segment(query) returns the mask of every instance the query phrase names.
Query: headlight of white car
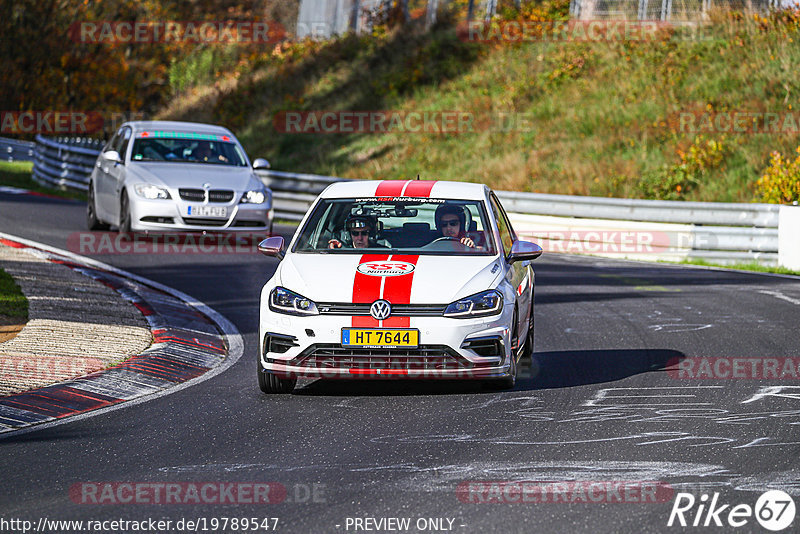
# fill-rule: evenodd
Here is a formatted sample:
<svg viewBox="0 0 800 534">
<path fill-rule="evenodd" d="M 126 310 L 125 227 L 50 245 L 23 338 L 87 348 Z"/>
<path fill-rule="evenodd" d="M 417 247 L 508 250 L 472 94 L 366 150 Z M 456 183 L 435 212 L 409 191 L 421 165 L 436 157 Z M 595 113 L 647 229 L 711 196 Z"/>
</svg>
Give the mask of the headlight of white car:
<svg viewBox="0 0 800 534">
<path fill-rule="evenodd" d="M 444 316 L 448 317 L 463 318 L 468 318 L 492 315 L 500 313 L 503 305 L 503 298 L 501 293 L 496 290 L 488 290 L 465 298 L 454 302 L 448 305 L 444 312 Z"/>
<path fill-rule="evenodd" d="M 269 298 L 269 307 L 272 311 L 294 315 L 299 315 L 303 316 L 310 315 L 318 315 L 316 304 L 312 301 L 298 294 L 281 287 L 276 287 L 271 292 Z"/>
<path fill-rule="evenodd" d="M 242 203 L 263 204 L 266 200 L 267 196 L 263 190 L 251 190 L 244 193 L 240 201 Z"/>
<path fill-rule="evenodd" d="M 167 189 L 150 184 L 140 183 L 134 185 L 134 190 L 138 195 L 147 199 L 170 199 L 171 197 Z"/>
</svg>

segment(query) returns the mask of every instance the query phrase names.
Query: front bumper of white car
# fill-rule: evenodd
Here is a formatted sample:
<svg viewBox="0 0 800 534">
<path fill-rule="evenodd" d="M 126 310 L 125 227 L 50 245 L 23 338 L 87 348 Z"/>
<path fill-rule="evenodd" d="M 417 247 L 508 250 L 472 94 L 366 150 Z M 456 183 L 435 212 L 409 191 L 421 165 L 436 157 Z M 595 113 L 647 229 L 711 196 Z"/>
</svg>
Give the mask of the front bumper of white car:
<svg viewBox="0 0 800 534">
<path fill-rule="evenodd" d="M 342 330 L 353 327 L 353 316 L 326 314 L 307 316 L 295 316 L 274 312 L 262 301 L 260 328 L 260 361 L 262 370 L 283 377 L 338 378 L 414 378 L 467 379 L 500 378 L 508 376 L 510 371 L 511 337 L 510 329 L 513 313 L 513 305 L 506 305 L 500 314 L 487 317 L 467 319 L 429 316 L 410 316 L 407 328 L 419 330 L 419 345 L 414 347 L 380 348 L 347 347 L 342 344 Z"/>
</svg>

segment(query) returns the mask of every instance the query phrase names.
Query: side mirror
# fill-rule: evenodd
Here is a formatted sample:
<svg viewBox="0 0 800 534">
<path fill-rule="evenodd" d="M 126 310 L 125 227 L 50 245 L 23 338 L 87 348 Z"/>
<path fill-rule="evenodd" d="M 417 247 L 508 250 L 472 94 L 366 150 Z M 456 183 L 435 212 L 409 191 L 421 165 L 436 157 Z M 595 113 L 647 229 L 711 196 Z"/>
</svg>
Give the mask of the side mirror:
<svg viewBox="0 0 800 534">
<path fill-rule="evenodd" d="M 258 158 L 254 160 L 253 164 L 253 168 L 254 170 L 261 169 L 270 169 L 271 167 L 270 163 L 265 159 L 263 158 Z"/>
<path fill-rule="evenodd" d="M 542 254 L 543 250 L 539 245 L 526 241 L 518 240 L 513 243 L 510 255 L 508 261 L 512 263 L 519 261 L 534 260 Z"/>
<path fill-rule="evenodd" d="M 281 236 L 274 236 L 262 240 L 258 245 L 259 252 L 265 255 L 275 257 L 282 261 L 285 254 L 284 251 L 284 238 Z"/>
<path fill-rule="evenodd" d="M 110 150 L 102 153 L 103 158 L 114 163 L 121 164 L 122 160 L 120 154 L 115 150 Z"/>
</svg>

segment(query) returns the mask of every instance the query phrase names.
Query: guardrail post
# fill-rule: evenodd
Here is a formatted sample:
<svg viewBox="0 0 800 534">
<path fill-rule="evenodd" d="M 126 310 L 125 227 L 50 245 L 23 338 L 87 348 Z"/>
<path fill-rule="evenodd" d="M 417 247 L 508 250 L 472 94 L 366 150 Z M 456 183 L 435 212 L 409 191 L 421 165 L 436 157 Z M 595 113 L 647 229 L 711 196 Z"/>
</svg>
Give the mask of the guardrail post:
<svg viewBox="0 0 800 534">
<path fill-rule="evenodd" d="M 779 213 L 779 223 L 778 227 L 779 239 L 779 264 L 783 267 L 800 272 L 800 206 L 781 206 Z"/>
</svg>

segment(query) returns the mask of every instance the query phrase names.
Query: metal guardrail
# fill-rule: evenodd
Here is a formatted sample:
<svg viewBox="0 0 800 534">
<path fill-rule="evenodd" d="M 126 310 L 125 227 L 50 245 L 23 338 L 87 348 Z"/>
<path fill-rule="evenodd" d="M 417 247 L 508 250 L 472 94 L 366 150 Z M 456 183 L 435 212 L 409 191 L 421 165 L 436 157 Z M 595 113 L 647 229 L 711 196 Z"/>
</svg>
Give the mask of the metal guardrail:
<svg viewBox="0 0 800 534">
<path fill-rule="evenodd" d="M 685 257 L 727 262 L 758 261 L 767 264 L 776 264 L 778 260 L 778 223 L 780 206 L 769 204 L 722 203 L 624 199 L 497 191 L 498 196 L 513 219 L 522 219 L 529 214 L 556 217 L 572 226 L 588 228 L 602 224 L 636 224 L 629 221 L 636 221 L 656 227 L 656 232 L 669 232 L 681 241 L 680 248 Z M 37 136 L 34 154 L 33 180 L 48 186 L 86 190 L 90 173 L 102 146 L 100 141 L 90 139 L 48 138 Z M 336 177 L 258 169 L 257 174 L 272 191 L 277 219 L 300 221 L 318 194 L 332 183 L 346 180 Z M 542 225 L 528 224 L 522 235 L 540 230 Z"/>
<path fill-rule="evenodd" d="M 504 207 L 511 212 L 573 217 L 707 225 L 749 226 L 756 227 L 777 228 L 779 205 L 769 204 L 667 201 L 575 196 L 497 191 L 497 195 L 503 202 Z"/>
<path fill-rule="evenodd" d="M 339 178 L 300 173 L 294 173 L 270 170 L 260 170 L 256 172 L 260 179 L 272 190 L 276 216 L 283 219 L 295 221 L 301 220 L 314 200 L 326 187 L 335 182 L 349 180 Z"/>
<path fill-rule="evenodd" d="M 92 138 L 60 138 L 52 139 L 37 135 L 34 153 L 33 179 L 39 184 L 56 188 L 69 188 L 84 191 L 88 190 L 88 180 L 97 157 L 100 153 L 103 142 Z"/>
<path fill-rule="evenodd" d="M 17 161 L 33 161 L 35 144 L 32 142 L 0 137 L 0 159 L 8 162 Z"/>
</svg>

